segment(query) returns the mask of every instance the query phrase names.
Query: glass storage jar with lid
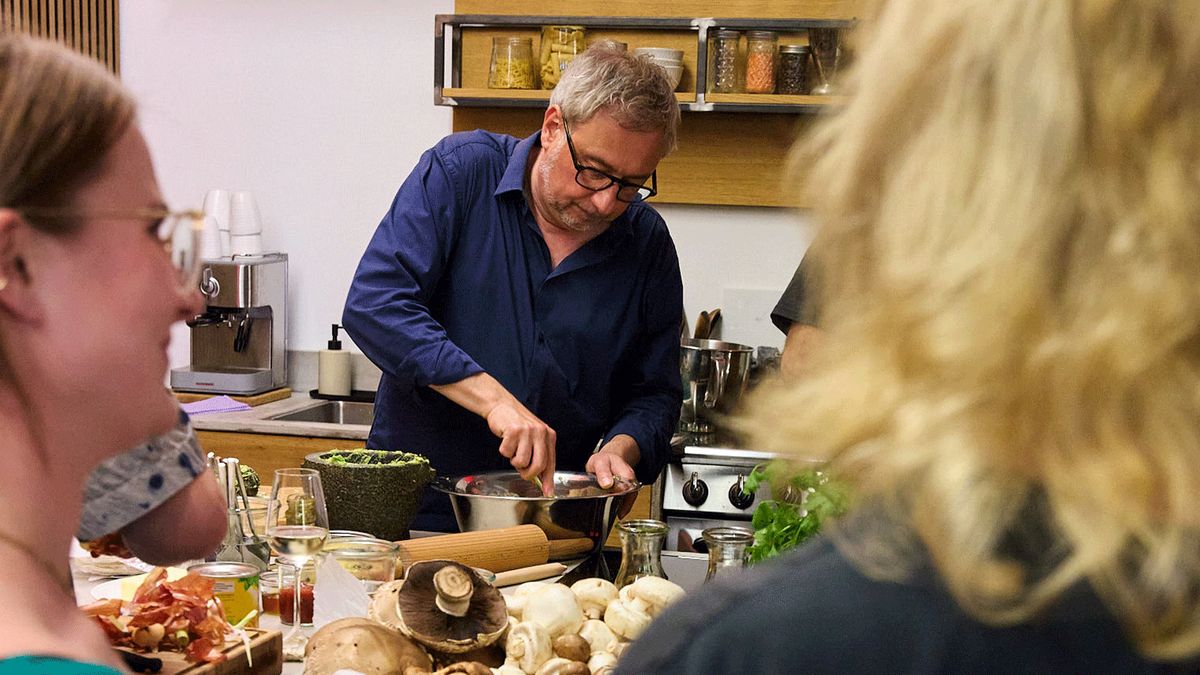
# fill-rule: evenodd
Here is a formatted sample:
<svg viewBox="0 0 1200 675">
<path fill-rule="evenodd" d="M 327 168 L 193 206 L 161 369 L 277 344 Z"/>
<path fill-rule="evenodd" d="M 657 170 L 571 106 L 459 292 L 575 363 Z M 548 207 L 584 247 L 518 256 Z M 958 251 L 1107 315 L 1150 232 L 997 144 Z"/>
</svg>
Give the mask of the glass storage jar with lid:
<svg viewBox="0 0 1200 675">
<path fill-rule="evenodd" d="M 532 49 L 532 38 L 524 37 L 508 37 L 498 36 L 493 38 L 493 43 L 488 87 L 498 89 L 533 89 L 535 85 Z"/>
<path fill-rule="evenodd" d="M 563 71 L 576 55 L 586 50 L 586 32 L 583 26 L 552 25 L 543 27 L 541 35 L 540 58 L 540 71 L 541 89 L 553 89 L 558 82 Z"/>
<path fill-rule="evenodd" d="M 769 94 L 775 92 L 776 56 L 777 34 L 772 31 L 747 31 L 747 49 L 745 89 L 747 93 L 760 94 Z"/>
<path fill-rule="evenodd" d="M 735 93 L 738 89 L 738 52 L 741 33 L 735 30 L 722 29 L 714 31 L 710 43 L 710 62 L 708 66 L 710 91 L 718 93 Z"/>
<path fill-rule="evenodd" d="M 809 90 L 809 78 L 808 74 L 810 54 L 810 48 L 805 45 L 799 45 L 790 44 L 780 46 L 776 92 L 780 94 L 799 95 L 807 94 Z"/>
</svg>

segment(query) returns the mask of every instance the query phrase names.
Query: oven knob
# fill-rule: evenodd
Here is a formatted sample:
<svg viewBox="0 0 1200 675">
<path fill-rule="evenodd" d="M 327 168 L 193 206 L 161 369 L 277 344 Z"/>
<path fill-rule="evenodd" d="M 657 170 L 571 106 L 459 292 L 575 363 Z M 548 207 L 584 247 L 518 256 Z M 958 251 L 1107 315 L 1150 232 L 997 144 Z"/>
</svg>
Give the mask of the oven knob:
<svg viewBox="0 0 1200 675">
<path fill-rule="evenodd" d="M 698 472 L 693 472 L 689 481 L 685 483 L 682 489 L 682 495 L 685 501 L 691 506 L 698 507 L 706 501 L 709 491 L 706 483 L 698 477 Z"/>
<path fill-rule="evenodd" d="M 739 475 L 736 483 L 729 489 L 728 496 L 730 502 L 735 508 L 742 509 L 746 509 L 754 503 L 755 497 L 753 494 L 745 494 L 744 489 L 745 477 Z"/>
</svg>

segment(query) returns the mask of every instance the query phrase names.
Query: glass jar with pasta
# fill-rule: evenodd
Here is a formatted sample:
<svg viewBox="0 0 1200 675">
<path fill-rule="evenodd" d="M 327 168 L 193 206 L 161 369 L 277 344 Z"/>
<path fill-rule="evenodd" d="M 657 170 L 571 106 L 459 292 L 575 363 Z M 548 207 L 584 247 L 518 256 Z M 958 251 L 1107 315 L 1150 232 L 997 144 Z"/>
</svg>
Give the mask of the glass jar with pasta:
<svg viewBox="0 0 1200 675">
<path fill-rule="evenodd" d="M 572 60 L 586 49 L 586 33 L 583 26 L 552 25 L 543 27 L 541 35 L 540 58 L 540 67 L 539 72 L 542 89 L 553 89 L 558 82 L 563 71 Z"/>
<path fill-rule="evenodd" d="M 488 83 L 488 88 L 499 89 L 535 89 L 534 69 L 532 53 L 532 38 L 524 37 L 494 37 Z"/>
</svg>

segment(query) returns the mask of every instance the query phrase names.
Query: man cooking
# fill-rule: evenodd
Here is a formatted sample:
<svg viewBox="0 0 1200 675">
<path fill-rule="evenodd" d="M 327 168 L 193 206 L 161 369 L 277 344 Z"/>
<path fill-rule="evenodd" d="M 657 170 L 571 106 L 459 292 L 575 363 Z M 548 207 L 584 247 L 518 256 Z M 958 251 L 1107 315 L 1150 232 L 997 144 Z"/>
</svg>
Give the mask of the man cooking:
<svg viewBox="0 0 1200 675">
<path fill-rule="evenodd" d="M 666 462 L 669 440 L 681 407 L 678 325 L 682 310 L 682 287 L 676 251 L 662 218 L 642 201 L 656 193 L 656 164 L 674 148 L 679 110 L 670 84 L 660 67 L 600 43 L 573 60 L 554 90 L 540 131 L 523 140 L 481 131 L 450 135 L 426 152 L 400 189 L 362 257 L 348 295 L 342 323 L 355 342 L 383 372 L 368 447 L 415 452 L 427 456 L 442 477 L 513 468 L 529 479 L 540 477 L 545 494 L 551 493 L 555 468 L 591 471 L 606 488 L 615 476 L 652 481 Z M 457 529 L 446 497 L 428 489 L 413 528 L 442 531 Z"/>
</svg>

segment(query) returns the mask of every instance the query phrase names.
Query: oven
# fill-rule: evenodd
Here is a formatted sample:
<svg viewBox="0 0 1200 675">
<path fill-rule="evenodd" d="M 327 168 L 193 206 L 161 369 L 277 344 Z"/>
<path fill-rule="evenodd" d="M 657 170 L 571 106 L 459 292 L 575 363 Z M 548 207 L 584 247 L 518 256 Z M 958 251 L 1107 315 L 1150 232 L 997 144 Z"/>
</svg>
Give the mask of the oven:
<svg viewBox="0 0 1200 675">
<path fill-rule="evenodd" d="M 775 458 L 771 453 L 728 447 L 683 444 L 677 441 L 672 447 L 672 457 L 660 479 L 659 499 L 654 500 L 658 518 L 669 526 L 663 550 L 690 553 L 707 553 L 700 532 L 710 527 L 731 525 L 749 527 L 754 510 L 761 501 L 770 499 L 770 487 L 763 483 L 755 494 L 745 495 L 742 491 L 743 483 L 755 467 Z"/>
</svg>

